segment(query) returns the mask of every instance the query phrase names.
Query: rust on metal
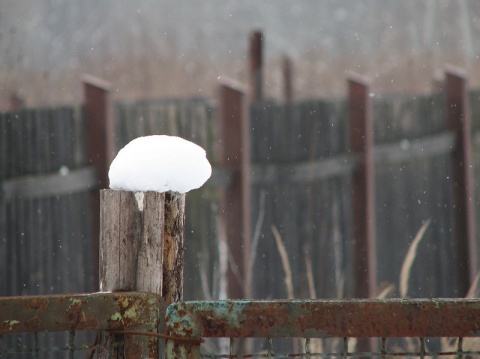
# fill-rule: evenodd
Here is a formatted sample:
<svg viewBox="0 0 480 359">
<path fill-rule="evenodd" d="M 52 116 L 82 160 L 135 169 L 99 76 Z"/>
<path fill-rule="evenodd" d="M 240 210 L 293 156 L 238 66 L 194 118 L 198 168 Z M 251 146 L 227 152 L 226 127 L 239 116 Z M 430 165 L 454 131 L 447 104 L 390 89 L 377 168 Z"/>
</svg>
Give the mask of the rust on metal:
<svg viewBox="0 0 480 359">
<path fill-rule="evenodd" d="M 167 335 L 168 334 L 149 332 L 145 331 L 125 330 L 110 330 L 109 333 L 116 334 L 121 334 L 132 335 L 152 337 L 157 338 L 166 339 L 174 341 L 190 343 L 199 344 L 203 343 L 204 341 L 203 339 L 199 338 L 179 337 Z"/>
<path fill-rule="evenodd" d="M 111 98 L 110 93 L 110 84 L 102 80 L 92 76 L 86 75 L 83 79 L 84 110 L 86 138 L 87 144 L 89 165 L 93 165 L 97 173 L 98 186 L 92 189 L 90 196 L 92 216 L 91 217 L 91 234 L 93 239 L 92 248 L 93 278 L 93 287 L 95 291 L 99 289 L 98 277 L 99 273 L 99 243 L 100 225 L 99 221 L 100 215 L 100 199 L 98 189 L 103 189 L 108 188 L 108 169 L 114 157 L 114 129 Z"/>
<path fill-rule="evenodd" d="M 83 330 L 105 330 L 134 328 L 140 330 L 156 330 L 159 324 L 159 319 L 164 311 L 165 305 L 163 299 L 158 295 L 147 293 L 135 293 L 126 292 L 122 293 L 105 293 L 12 297 L 0 297 L 0 334 L 26 333 L 33 332 Z"/>
<path fill-rule="evenodd" d="M 293 100 L 293 80 L 292 82 L 293 74 L 292 76 L 293 68 L 292 61 L 289 56 L 284 56 L 282 62 L 283 87 L 283 99 L 285 103 L 291 103 Z"/>
<path fill-rule="evenodd" d="M 238 301 L 194 302 L 174 303 L 167 308 L 166 323 L 168 335 L 198 338 L 205 337 L 269 337 L 273 338 L 290 337 L 355 337 L 360 338 L 379 337 L 461 337 L 480 336 L 480 299 L 424 299 L 410 300 L 393 299 L 389 300 L 313 300 L 305 301 L 292 300 L 280 301 Z"/>
<path fill-rule="evenodd" d="M 354 289 L 354 296 L 358 298 L 373 298 L 376 293 L 376 258 L 375 235 L 375 198 L 374 185 L 373 122 L 368 81 L 359 75 L 351 73 L 348 80 L 350 123 L 350 144 L 352 152 L 360 156 L 360 164 L 354 171 L 352 175 L 352 204 L 354 255 L 354 268 L 355 272 Z"/>
<path fill-rule="evenodd" d="M 220 204 L 222 212 L 225 218 L 225 228 L 229 251 L 233 255 L 229 261 L 227 274 L 228 282 L 229 298 L 240 299 L 249 296 L 250 283 L 251 279 L 247 270 L 249 261 L 250 249 L 250 188 L 249 119 L 245 92 L 234 83 L 222 81 L 219 86 L 219 102 L 220 136 L 221 140 L 220 153 L 220 165 L 233 171 L 231 185 L 222 192 Z"/>
<path fill-rule="evenodd" d="M 456 253 L 456 272 L 458 295 L 462 296 L 466 295 L 476 273 L 477 268 L 476 259 L 475 216 L 474 212 L 475 208 L 473 200 L 474 194 L 472 167 L 471 125 L 470 112 L 468 99 L 466 73 L 460 69 L 449 65 L 446 69 L 446 80 L 447 122 L 449 130 L 455 134 L 456 144 L 451 154 L 451 185 L 453 204 L 455 255 Z"/>
<path fill-rule="evenodd" d="M 263 32 L 258 30 L 251 33 L 249 41 L 250 50 L 249 51 L 249 65 L 250 87 L 249 95 L 250 101 L 255 102 L 261 101 L 263 98 Z"/>
</svg>

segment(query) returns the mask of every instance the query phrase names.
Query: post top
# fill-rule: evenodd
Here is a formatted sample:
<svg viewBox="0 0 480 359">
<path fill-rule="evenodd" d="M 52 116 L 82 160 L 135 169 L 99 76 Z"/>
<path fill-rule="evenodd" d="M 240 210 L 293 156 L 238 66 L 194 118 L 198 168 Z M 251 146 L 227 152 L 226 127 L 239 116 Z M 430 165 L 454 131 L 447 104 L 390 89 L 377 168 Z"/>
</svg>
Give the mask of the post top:
<svg viewBox="0 0 480 359">
<path fill-rule="evenodd" d="M 346 77 L 348 82 L 355 83 L 365 86 L 369 86 L 371 83 L 370 79 L 367 77 L 363 75 L 361 75 L 353 71 L 348 70 L 347 72 L 346 70 Z"/>
<path fill-rule="evenodd" d="M 451 75 L 459 78 L 466 79 L 467 77 L 467 71 L 462 68 L 454 65 L 448 64 L 447 63 L 444 67 L 445 74 L 447 75 Z"/>
<path fill-rule="evenodd" d="M 246 93 L 247 91 L 246 86 L 239 82 L 233 79 L 226 77 L 219 77 L 218 80 L 218 84 L 221 86 L 227 87 L 231 89 L 239 92 Z"/>
<path fill-rule="evenodd" d="M 85 73 L 82 77 L 82 82 L 89 85 L 93 86 L 105 91 L 109 91 L 111 88 L 111 84 L 108 82 L 92 75 L 86 74 Z"/>
</svg>

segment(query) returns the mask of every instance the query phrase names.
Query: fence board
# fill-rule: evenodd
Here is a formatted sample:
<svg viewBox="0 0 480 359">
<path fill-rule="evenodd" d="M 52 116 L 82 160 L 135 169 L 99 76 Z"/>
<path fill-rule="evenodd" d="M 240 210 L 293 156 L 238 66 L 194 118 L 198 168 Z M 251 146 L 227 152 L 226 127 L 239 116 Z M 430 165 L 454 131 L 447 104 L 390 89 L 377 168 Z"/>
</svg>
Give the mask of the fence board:
<svg viewBox="0 0 480 359">
<path fill-rule="evenodd" d="M 313 264 L 314 288 L 319 297 L 337 297 L 342 275 L 346 272 L 345 264 L 349 262 L 345 248 L 350 225 L 341 227 L 339 223 L 350 223 L 344 217 L 351 217 L 343 210 L 344 200 L 349 201 L 349 197 L 341 196 L 342 192 L 348 194 L 347 190 L 349 170 L 355 162 L 355 157 L 346 155 L 346 112 L 343 102 L 306 101 L 287 105 L 269 103 L 261 103 L 251 106 L 251 148 L 253 166 L 252 223 L 255 224 L 260 217 L 259 198 L 264 194 L 266 199 L 264 218 L 257 251 L 257 262 L 254 267 L 255 278 L 254 293 L 257 298 L 286 298 L 283 269 L 272 232 L 272 225 L 277 226 L 288 253 L 294 282 L 295 296 L 305 298 L 311 294 L 307 287 L 306 266 L 305 258 L 309 258 Z M 335 221 L 333 206 L 335 200 Z"/>
<path fill-rule="evenodd" d="M 85 248 L 91 247 L 91 240 L 89 222 L 89 208 L 84 199 L 85 195 L 94 185 L 95 175 L 91 168 L 85 166 L 85 155 L 81 153 L 84 149 L 81 112 L 74 108 L 59 108 L 27 109 L 11 113 L 0 113 L 0 121 L 2 150 L 0 156 L 2 171 L 0 180 L 2 213 L 0 250 L 4 255 L 4 273 L 0 278 L 1 295 L 10 295 L 46 293 L 55 293 L 67 291 L 87 291 L 91 289 L 92 278 L 91 257 L 85 258 Z M 81 266 L 73 267 L 72 262 L 81 262 Z"/>
</svg>

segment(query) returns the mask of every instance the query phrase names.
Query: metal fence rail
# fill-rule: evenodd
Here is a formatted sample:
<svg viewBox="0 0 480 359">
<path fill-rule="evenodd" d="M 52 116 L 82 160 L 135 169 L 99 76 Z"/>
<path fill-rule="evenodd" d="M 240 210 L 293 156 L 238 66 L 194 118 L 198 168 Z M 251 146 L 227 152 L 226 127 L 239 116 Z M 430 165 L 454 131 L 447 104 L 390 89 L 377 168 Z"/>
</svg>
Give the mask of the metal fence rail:
<svg viewBox="0 0 480 359">
<path fill-rule="evenodd" d="M 398 357 L 421 358 L 480 358 L 480 299 L 354 300 L 315 300 L 251 301 L 206 301 L 174 303 L 165 309 L 164 301 L 152 293 L 108 293 L 0 298 L 0 357 L 53 358 L 94 358 L 162 358 L 163 340 L 166 336 L 165 358 L 296 358 L 377 358 Z M 61 332 L 61 341 L 51 341 L 47 336 L 54 332 Z M 9 339 L 15 335 L 15 342 Z"/>
<path fill-rule="evenodd" d="M 458 357 L 480 357 L 480 334 L 480 300 L 446 299 L 416 300 L 345 300 L 323 301 L 228 301 L 175 303 L 167 308 L 166 325 L 168 335 L 201 338 L 231 338 L 227 345 L 219 345 L 209 352 L 197 344 L 167 341 L 166 358 L 242 358 L 329 357 L 446 357 L 454 355 Z M 279 338 L 294 338 L 288 347 L 281 343 L 277 351 L 274 342 L 284 340 Z M 243 338 L 264 338 L 249 343 Z"/>
<path fill-rule="evenodd" d="M 143 357 L 142 353 L 158 347 L 158 338 L 145 335 L 108 335 L 108 333 L 128 330 L 144 334 L 157 333 L 163 322 L 165 307 L 163 299 L 155 294 L 123 292 L 119 293 L 70 294 L 60 295 L 15 297 L 0 297 L 0 357 L 51 358 L 72 358 L 99 357 L 99 353 L 110 353 L 101 357 L 109 357 L 116 351 L 126 355 L 133 352 L 138 353 L 137 357 Z"/>
</svg>

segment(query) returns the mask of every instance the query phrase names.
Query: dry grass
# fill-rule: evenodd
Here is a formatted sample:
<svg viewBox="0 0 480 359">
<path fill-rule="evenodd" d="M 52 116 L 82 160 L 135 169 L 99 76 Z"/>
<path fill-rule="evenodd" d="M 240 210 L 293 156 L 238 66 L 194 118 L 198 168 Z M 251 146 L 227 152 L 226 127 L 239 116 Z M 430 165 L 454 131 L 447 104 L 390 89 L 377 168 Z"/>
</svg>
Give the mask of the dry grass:
<svg viewBox="0 0 480 359">
<path fill-rule="evenodd" d="M 272 225 L 271 227 L 281 259 L 285 275 L 285 284 L 287 292 L 287 299 L 293 299 L 295 298 L 294 294 L 294 290 L 292 277 L 292 273 L 287 251 L 285 245 L 284 245 L 280 234 L 276 226 Z"/>
<path fill-rule="evenodd" d="M 408 288 L 411 270 L 413 264 L 416 258 L 418 246 L 423 238 L 426 231 L 430 224 L 430 219 L 427 219 L 422 226 L 415 236 L 412 242 L 406 255 L 403 263 L 401 268 L 399 281 L 400 297 L 405 298 L 408 294 Z"/>
<path fill-rule="evenodd" d="M 407 298 L 412 267 L 418 255 L 418 248 L 431 222 L 428 218 L 422 225 L 416 234 L 407 252 L 402 265 L 399 277 L 400 298 Z M 285 283 L 288 299 L 294 299 L 294 293 L 291 268 L 286 248 L 279 232 L 276 226 L 272 224 L 272 230 L 278 251 L 280 255 L 285 275 Z M 327 342 L 319 338 L 313 338 L 308 341 L 309 353 L 318 353 L 331 352 L 341 347 L 343 338 L 333 338 Z M 315 299 L 317 297 L 311 260 L 307 253 L 305 253 L 306 278 L 311 299 Z M 458 338 L 441 338 L 441 351 L 456 351 L 458 348 Z M 480 344 L 476 338 L 463 338 L 462 345 L 462 350 L 467 350 L 476 351 L 480 350 Z M 376 298 L 381 299 L 391 297 L 395 291 L 395 285 L 391 284 L 387 284 L 377 296 Z M 405 348 L 399 349 L 414 352 L 418 351 L 418 342 L 413 338 L 404 338 Z M 472 283 L 466 298 L 472 298 L 477 295 L 480 278 L 480 274 L 478 274 Z M 348 338 L 348 348 L 349 352 L 355 352 L 358 344 L 357 338 Z M 306 339 L 300 339 L 294 343 L 296 348 L 305 348 L 306 343 Z"/>
</svg>

